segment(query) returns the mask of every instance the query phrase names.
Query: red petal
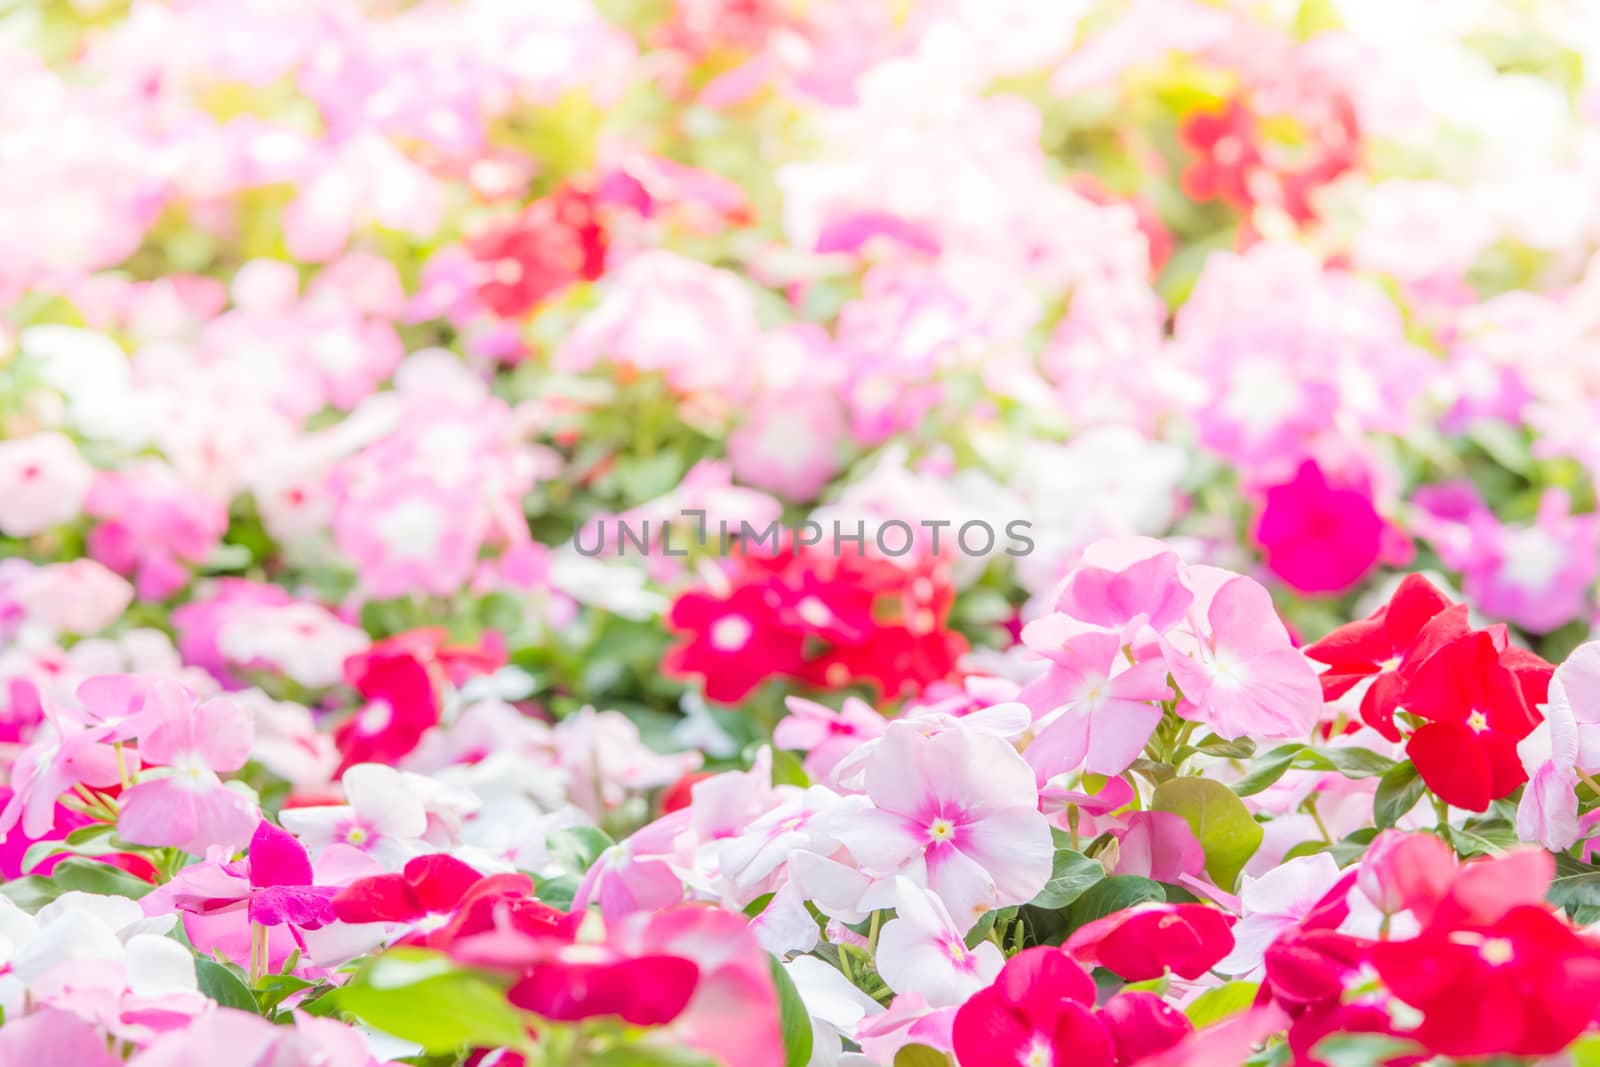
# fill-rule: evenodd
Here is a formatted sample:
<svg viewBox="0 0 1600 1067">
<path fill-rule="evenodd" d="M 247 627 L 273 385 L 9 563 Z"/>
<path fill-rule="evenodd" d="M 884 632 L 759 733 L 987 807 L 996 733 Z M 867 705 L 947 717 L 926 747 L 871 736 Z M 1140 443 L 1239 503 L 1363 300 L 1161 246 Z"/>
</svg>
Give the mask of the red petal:
<svg viewBox="0 0 1600 1067">
<path fill-rule="evenodd" d="M 404 877 L 422 908 L 429 912 L 449 912 L 455 909 L 468 891 L 484 877 L 481 873 L 465 863 L 446 854 L 431 854 L 414 858 L 405 864 Z"/>
<path fill-rule="evenodd" d="M 1492 773 L 1488 757 L 1473 730 L 1463 724 L 1434 722 L 1424 726 L 1413 735 L 1407 745 L 1407 752 L 1425 783 L 1432 792 L 1452 806 L 1479 812 L 1486 810 L 1491 799 Z"/>
<path fill-rule="evenodd" d="M 418 901 L 406 879 L 398 875 L 386 874 L 359 879 L 340 890 L 332 902 L 335 915 L 341 921 L 351 923 L 364 923 L 386 921 L 412 921 L 422 917 L 425 910 Z"/>
<path fill-rule="evenodd" d="M 512 1003 L 553 1020 L 569 1022 L 601 1015 L 614 1015 L 635 1026 L 659 1026 L 670 1022 L 683 1012 L 695 990 L 699 975 L 699 965 L 683 957 L 659 955 L 599 963 L 553 962 L 536 966 L 532 973 L 512 987 L 507 995 Z"/>
<path fill-rule="evenodd" d="M 1404 684 L 1395 672 L 1385 672 L 1377 677 L 1362 699 L 1360 714 L 1363 721 L 1390 741 L 1397 742 L 1401 740 L 1401 734 L 1395 723 L 1395 713 Z"/>
<path fill-rule="evenodd" d="M 1118 1065 L 1131 1064 L 1144 1057 L 1166 1050 L 1193 1032 L 1194 1028 L 1185 1015 L 1151 992 L 1119 992 L 1110 999 L 1100 1013 L 1100 1020 L 1108 1030 L 1115 1048 Z"/>
<path fill-rule="evenodd" d="M 1421 575 L 1413 574 L 1403 579 L 1390 601 L 1384 623 L 1393 648 L 1404 651 L 1414 643 L 1423 627 L 1431 620 L 1453 604 L 1450 600 Z"/>
</svg>

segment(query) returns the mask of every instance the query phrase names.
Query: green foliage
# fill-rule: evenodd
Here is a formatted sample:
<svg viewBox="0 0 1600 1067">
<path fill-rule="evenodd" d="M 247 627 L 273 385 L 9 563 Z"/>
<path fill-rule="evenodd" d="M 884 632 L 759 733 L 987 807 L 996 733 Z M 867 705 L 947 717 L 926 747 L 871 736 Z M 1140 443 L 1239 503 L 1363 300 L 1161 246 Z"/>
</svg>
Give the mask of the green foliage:
<svg viewBox="0 0 1600 1067">
<path fill-rule="evenodd" d="M 449 1052 L 474 1047 L 526 1048 L 529 1044 L 526 1015 L 507 1002 L 503 991 L 478 973 L 459 968 L 442 954 L 398 948 L 382 954 L 355 974 L 350 982 L 331 995 L 337 1008 L 378 1030 L 419 1045 L 428 1053 Z"/>
<path fill-rule="evenodd" d="M 1200 777 L 1180 777 L 1164 783 L 1156 789 L 1151 802 L 1152 810 L 1169 812 L 1183 817 L 1205 852 L 1207 872 L 1219 887 L 1231 890 L 1244 866 L 1260 845 L 1264 832 L 1236 793 L 1220 782 Z"/>
</svg>

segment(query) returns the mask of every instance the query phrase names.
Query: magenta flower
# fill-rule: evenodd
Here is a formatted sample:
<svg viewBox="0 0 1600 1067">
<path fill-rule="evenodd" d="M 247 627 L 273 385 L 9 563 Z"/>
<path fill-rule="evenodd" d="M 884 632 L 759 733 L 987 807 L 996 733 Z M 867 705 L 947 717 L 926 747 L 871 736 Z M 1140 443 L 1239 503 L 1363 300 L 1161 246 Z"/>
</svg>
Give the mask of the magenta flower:
<svg viewBox="0 0 1600 1067">
<path fill-rule="evenodd" d="M 290 834 L 262 819 L 250 839 L 248 856 L 243 860 L 226 864 L 210 862 L 186 868 L 157 895 L 175 907 L 203 920 L 243 912 L 251 925 L 269 928 L 284 926 L 299 946 L 305 948 L 300 932 L 319 929 L 337 919 L 331 903 L 339 887 L 314 884 L 314 870 L 305 848 Z M 214 940 L 225 941 L 224 931 L 213 929 Z M 202 941 L 190 929 L 197 946 Z"/>
<path fill-rule="evenodd" d="M 1269 568 L 1292 588 L 1303 593 L 1340 593 L 1352 587 L 1373 569 L 1381 554 L 1385 523 L 1375 509 L 1370 495 L 1358 489 L 1331 486 L 1314 459 L 1303 462 L 1291 481 L 1266 490 L 1264 507 L 1253 534 L 1263 550 Z"/>
<path fill-rule="evenodd" d="M 955 726 L 929 738 L 909 724 L 892 723 L 864 762 L 865 791 L 874 805 L 838 828 L 837 836 L 866 874 L 875 878 L 903 874 L 937 894 L 963 931 L 992 908 L 1028 902 L 1042 889 L 1049 876 L 1053 850 L 1047 822 L 1039 810 L 1034 773 L 1012 747 L 1000 738 Z"/>
</svg>

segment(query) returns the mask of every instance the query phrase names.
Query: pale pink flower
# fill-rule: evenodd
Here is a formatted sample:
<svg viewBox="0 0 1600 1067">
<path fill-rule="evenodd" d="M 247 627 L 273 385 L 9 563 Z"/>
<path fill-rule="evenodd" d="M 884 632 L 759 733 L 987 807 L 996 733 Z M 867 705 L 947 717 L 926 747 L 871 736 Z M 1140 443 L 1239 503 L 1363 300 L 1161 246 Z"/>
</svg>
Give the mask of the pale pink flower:
<svg viewBox="0 0 1600 1067">
<path fill-rule="evenodd" d="M 662 372 L 673 387 L 684 392 L 730 389 L 742 383 L 746 363 L 760 336 L 754 297 L 737 275 L 663 249 L 649 249 L 633 257 L 605 279 L 607 291 L 600 305 L 587 315 L 561 345 L 555 357 L 557 367 L 571 371 L 587 370 L 604 361 L 646 372 Z"/>
<path fill-rule="evenodd" d="M 378 600 L 420 592 L 452 596 L 469 578 L 487 532 L 488 518 L 476 493 L 466 487 L 448 488 L 422 477 L 402 477 L 387 481 L 380 492 L 370 492 L 344 503 L 337 510 L 334 528 L 339 547 L 356 566 L 365 594 Z"/>
<path fill-rule="evenodd" d="M 1165 713 L 1160 704 L 1174 696 L 1166 680 L 1168 667 L 1160 658 L 1129 665 L 1123 655 L 1121 639 L 1115 633 L 1082 633 L 1058 643 L 1051 641 L 1052 616 L 1029 625 L 1024 635 L 1030 646 L 1051 661 L 1046 674 L 1023 688 L 1017 698 L 1033 711 L 1036 735 L 1023 754 L 1042 783 L 1055 775 L 1082 768 L 1097 775 L 1121 774 L 1139 755 Z"/>
<path fill-rule="evenodd" d="M 745 422 L 727 437 L 727 452 L 734 473 L 742 482 L 780 495 L 789 500 L 803 502 L 815 499 L 840 468 L 840 446 L 848 434 L 844 416 L 834 393 L 826 389 L 798 387 L 763 391 L 748 412 Z"/>
<path fill-rule="evenodd" d="M 1260 877 L 1245 877 L 1240 893 L 1243 918 L 1233 927 L 1234 949 L 1214 967 L 1221 973 L 1236 976 L 1253 975 L 1261 965 L 1265 952 L 1281 934 L 1298 925 L 1343 876 L 1338 864 L 1327 852 L 1288 860 Z"/>
<path fill-rule="evenodd" d="M 888 723 L 882 714 L 857 697 L 845 697 L 838 711 L 799 697 L 789 696 L 785 703 L 789 713 L 774 727 L 773 742 L 779 748 L 806 752 L 802 767 L 813 781 L 825 781 L 835 766 L 861 745 L 882 735 Z"/>
<path fill-rule="evenodd" d="M 1487 512 L 1481 513 L 1472 559 L 1465 568 L 1463 591 L 1474 606 L 1489 615 L 1539 634 L 1551 631 L 1582 615 L 1592 593 L 1596 574 L 1600 572 L 1600 514 L 1571 515 L 1569 494 L 1559 488 L 1545 491 L 1534 523 L 1523 525 L 1502 525 Z"/>
<path fill-rule="evenodd" d="M 9 590 L 9 595 L 31 618 L 45 622 L 55 631 L 79 635 L 92 635 L 108 627 L 119 618 L 132 600 L 135 591 L 127 581 L 92 559 L 78 559 L 67 562 L 51 564 L 36 569 Z"/>
<path fill-rule="evenodd" d="M 896 882 L 896 917 L 881 929 L 877 947 L 877 968 L 886 983 L 898 994 L 919 994 L 935 1007 L 959 1004 L 973 993 L 991 983 L 1005 962 L 999 947 L 986 939 L 973 949 L 967 949 L 962 935 L 941 900 L 904 877 Z"/>
<path fill-rule="evenodd" d="M 1581 837 L 1577 794 L 1578 772 L 1600 769 L 1600 642 L 1589 642 L 1579 647 L 1559 666 L 1551 680 L 1542 722 L 1516 746 L 1524 768 L 1530 779 L 1518 804 L 1517 833 L 1523 840 L 1536 840 L 1555 851 L 1567 849 Z"/>
<path fill-rule="evenodd" d="M 161 697 L 180 696 L 174 700 L 146 698 L 146 712 L 156 705 L 163 717 L 140 736 L 139 757 L 148 767 L 122 795 L 118 831 L 128 841 L 139 844 L 176 847 L 193 855 L 203 855 L 214 845 L 233 850 L 243 846 L 261 818 L 253 799 L 223 784 L 217 773 L 239 770 L 249 758 L 254 732 L 249 714 L 239 707 L 221 698 L 199 703 L 183 690 L 164 689 Z"/>
<path fill-rule="evenodd" d="M 428 850 L 420 840 L 428 829 L 428 817 L 422 798 L 409 780 L 414 777 L 381 764 L 365 763 L 350 767 L 340 779 L 348 802 L 343 805 L 322 805 L 283 809 L 279 815 L 281 825 L 303 841 L 308 850 L 319 857 L 332 846 L 340 843 L 370 855 L 387 870 L 398 871 L 408 860 Z"/>
<path fill-rule="evenodd" d="M 81 513 L 94 479 L 94 471 L 83 459 L 72 441 L 60 433 L 44 432 L 0 443 L 0 533 L 17 538 L 30 537 L 75 518 Z"/>
<path fill-rule="evenodd" d="M 1033 771 L 1009 744 L 997 737 L 954 726 L 928 738 L 910 724 L 892 724 L 874 746 L 864 768 L 866 794 L 875 806 L 840 826 L 835 834 L 865 872 L 876 877 L 904 874 L 932 890 L 967 929 L 988 909 L 1031 901 L 1049 878 L 1053 850 L 1046 820 L 1040 812 Z"/>
<path fill-rule="evenodd" d="M 375 1067 L 375 1060 L 362 1033 L 334 1019 L 316 1017 L 294 1012 L 292 1026 L 275 1025 L 260 1016 L 228 1008 L 217 1008 L 183 1028 L 160 1037 L 132 1059 L 129 1067 L 184 1067 L 199 1062 L 226 1062 L 232 1064 L 316 1065 L 320 1067 Z"/>
<path fill-rule="evenodd" d="M 228 615 L 216 631 L 216 648 L 230 665 L 243 670 L 266 670 L 285 677 L 307 689 L 322 689 L 341 682 L 345 659 L 366 649 L 371 642 L 365 631 L 342 620 L 319 605 L 304 601 L 285 604 L 242 604 Z"/>
<path fill-rule="evenodd" d="M 1206 613 L 1206 626 L 1194 635 L 1199 638 L 1194 656 L 1182 654 L 1166 637 L 1161 641 L 1166 662 L 1183 695 L 1179 713 L 1204 723 L 1222 738 L 1233 739 L 1247 735 L 1269 738 L 1307 736 L 1322 715 L 1322 692 L 1311 663 L 1294 647 L 1265 589 L 1251 579 L 1223 574 L 1224 582 L 1212 597 Z"/>
<path fill-rule="evenodd" d="M 45 717 L 32 743 L 17 756 L 9 771 L 12 794 L 0 815 L 0 841 L 20 822 L 24 833 L 30 839 L 44 838 L 53 827 L 58 799 L 80 784 L 100 789 L 119 783 L 117 756 L 111 745 L 104 743 L 110 732 L 106 726 L 86 726 L 46 704 Z"/>
</svg>

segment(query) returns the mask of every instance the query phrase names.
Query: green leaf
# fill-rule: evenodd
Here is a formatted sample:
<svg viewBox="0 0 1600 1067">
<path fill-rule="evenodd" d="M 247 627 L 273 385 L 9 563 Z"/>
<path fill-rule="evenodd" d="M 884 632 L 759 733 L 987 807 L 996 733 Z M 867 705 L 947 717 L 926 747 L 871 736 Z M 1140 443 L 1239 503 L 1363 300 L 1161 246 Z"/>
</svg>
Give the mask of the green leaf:
<svg viewBox="0 0 1600 1067">
<path fill-rule="evenodd" d="M 426 1053 L 449 1052 L 470 1047 L 505 1047 L 518 1050 L 528 1045 L 525 1015 L 509 1004 L 503 991 L 474 972 L 458 969 L 448 958 L 438 954 L 401 949 L 382 954 L 333 995 L 339 1009 L 386 1033 L 421 1045 Z"/>
<path fill-rule="evenodd" d="M 1374 797 L 1374 824 L 1380 829 L 1392 828 L 1400 818 L 1409 813 L 1423 795 L 1425 787 L 1415 766 L 1409 761 L 1398 763 L 1380 777 Z"/>
<path fill-rule="evenodd" d="M 786 970 L 776 958 L 769 956 L 770 969 L 779 1000 L 781 1033 L 785 1052 L 785 1067 L 805 1067 L 811 1057 L 813 1042 L 813 1032 L 809 1013 Z"/>
<path fill-rule="evenodd" d="M 1572 1067 L 1600 1067 L 1600 1034 L 1581 1039 L 1567 1049 L 1566 1054 L 1571 1060 Z"/>
<path fill-rule="evenodd" d="M 1063 847 L 1058 840 L 1049 881 L 1030 903 L 1034 907 L 1052 910 L 1067 907 L 1105 877 L 1105 870 L 1098 861 L 1091 859 L 1068 847 Z M 1060 838 L 1068 837 L 1056 831 Z"/>
<path fill-rule="evenodd" d="M 112 865 L 78 857 L 70 857 L 55 865 L 50 879 L 58 888 L 57 895 L 71 891 L 78 891 L 102 895 L 112 895 L 138 899 L 154 889 L 152 885 Z"/>
<path fill-rule="evenodd" d="M 922 1044 L 909 1044 L 901 1047 L 894 1057 L 893 1067 L 949 1067 L 950 1063 L 949 1057 L 933 1048 Z"/>
<path fill-rule="evenodd" d="M 1386 1036 L 1373 1034 L 1350 1035 L 1342 1034 L 1326 1038 L 1315 1045 L 1312 1054 L 1316 1060 L 1332 1067 L 1367 1067 L 1416 1053 L 1419 1049 L 1415 1044 Z"/>
<path fill-rule="evenodd" d="M 1378 776 L 1387 772 L 1396 765 L 1395 761 L 1368 750 L 1356 747 L 1316 748 L 1292 742 L 1273 749 L 1257 760 L 1254 768 L 1234 784 L 1233 789 L 1238 796 L 1248 796 L 1262 791 L 1276 782 L 1290 769 L 1313 771 L 1336 771 L 1349 778 L 1356 779 Z"/>
<path fill-rule="evenodd" d="M 1564 853 L 1554 854 L 1556 874 L 1547 893 L 1547 900 L 1571 913 L 1574 908 L 1582 906 L 1600 906 L 1600 867 L 1586 864 Z"/>
<path fill-rule="evenodd" d="M 1094 920 L 1142 903 L 1163 903 L 1167 899 L 1160 884 L 1149 879 L 1132 875 L 1113 875 L 1106 877 L 1091 887 L 1070 906 L 1068 912 L 1069 920 L 1074 927 L 1081 926 Z"/>
<path fill-rule="evenodd" d="M 66 852 L 88 857 L 95 857 L 132 850 L 130 846 L 115 836 L 115 826 L 107 824 L 95 824 L 78 828 L 64 838 L 37 841 L 26 850 L 21 862 L 21 870 L 28 872 L 53 855 Z"/>
<path fill-rule="evenodd" d="M 1185 819 L 1205 853 L 1207 872 L 1218 887 L 1230 892 L 1241 870 L 1260 845 L 1264 832 L 1236 793 L 1220 782 L 1200 777 L 1179 777 L 1158 786 L 1152 797 L 1150 809 L 1178 814 Z"/>
<path fill-rule="evenodd" d="M 1192 1001 L 1186 1009 L 1186 1013 L 1196 1029 L 1201 1029 L 1249 1007 L 1259 990 L 1259 983 L 1235 981 L 1206 991 Z"/>
<path fill-rule="evenodd" d="M 1380 776 L 1396 766 L 1396 761 L 1369 750 L 1357 747 L 1320 748 L 1307 748 L 1296 757 L 1294 763 L 1295 769 L 1314 770 L 1335 770 L 1349 778 L 1356 779 Z"/>
<path fill-rule="evenodd" d="M 1213 735 L 1209 735 L 1194 746 L 1197 752 L 1218 758 L 1231 759 L 1247 759 L 1255 754 L 1256 744 L 1251 738 L 1243 737 L 1229 741 Z"/>
<path fill-rule="evenodd" d="M 604 850 L 612 846 L 613 842 L 609 836 L 597 828 L 589 826 L 577 826 L 560 829 L 547 835 L 547 848 L 552 859 L 573 874 L 580 875 L 588 871 Z"/>
<path fill-rule="evenodd" d="M 258 1004 L 247 984 L 230 967 L 209 958 L 199 957 L 194 961 L 199 992 L 222 1006 L 258 1014 Z"/>
<path fill-rule="evenodd" d="M 0 892 L 23 910 L 31 914 L 36 912 L 59 895 L 59 888 L 49 879 L 38 876 L 27 876 L 0 883 Z"/>
<path fill-rule="evenodd" d="M 1256 760 L 1253 769 L 1234 783 L 1233 790 L 1237 796 L 1249 796 L 1263 791 L 1278 781 L 1290 768 L 1295 758 L 1307 746 L 1296 743 L 1274 748 Z"/>
</svg>

